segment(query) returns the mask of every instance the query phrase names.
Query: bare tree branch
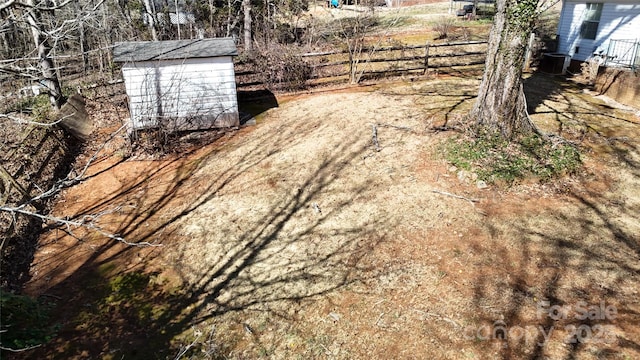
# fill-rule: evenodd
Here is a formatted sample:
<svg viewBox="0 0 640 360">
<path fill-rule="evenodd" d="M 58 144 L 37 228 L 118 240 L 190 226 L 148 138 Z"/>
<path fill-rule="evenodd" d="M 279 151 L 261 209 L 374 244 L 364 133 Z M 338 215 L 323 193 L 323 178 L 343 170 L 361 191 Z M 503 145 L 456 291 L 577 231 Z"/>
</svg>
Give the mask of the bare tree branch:
<svg viewBox="0 0 640 360">
<path fill-rule="evenodd" d="M 0 73 L 4 72 L 5 73 L 16 75 L 23 77 L 26 77 L 31 79 L 38 80 L 40 76 L 33 75 L 29 72 L 34 72 L 35 74 L 38 70 L 37 69 L 33 67 L 25 68 L 21 68 L 17 66 L 11 65 L 0 65 Z"/>
<path fill-rule="evenodd" d="M 17 0 L 9 0 L 4 3 L 0 3 L 0 11 L 10 7 L 14 5 L 26 8 L 36 8 L 42 11 L 52 11 L 57 10 L 65 6 L 71 2 L 71 0 L 67 0 L 61 3 L 56 5 L 54 0 L 54 6 L 50 7 L 26 3 L 15 1 Z"/>
<path fill-rule="evenodd" d="M 33 204 L 51 197 L 55 195 L 64 189 L 79 183 L 84 180 L 84 177 L 89 167 L 98 157 L 101 152 L 110 141 L 127 126 L 124 125 L 117 130 L 98 148 L 87 162 L 79 174 L 72 176 L 72 171 L 63 179 L 59 180 L 49 189 L 40 193 L 22 204 L 15 206 L 0 206 L 0 211 L 9 213 L 14 217 L 18 214 L 34 217 L 42 220 L 55 223 L 66 227 L 71 234 L 74 228 L 83 228 L 97 232 L 106 237 L 120 242 L 126 245 L 135 246 L 163 246 L 160 244 L 154 244 L 147 242 L 129 242 L 123 236 L 109 232 L 98 225 L 98 220 L 102 217 L 122 210 L 123 206 L 120 206 L 97 213 L 84 215 L 76 219 L 71 219 L 48 215 L 44 215 L 37 212 Z"/>
<path fill-rule="evenodd" d="M 3 3 L 0 3 L 0 11 L 4 10 L 5 9 L 10 7 L 16 3 L 16 1 L 14 0 L 9 0 Z"/>
<path fill-rule="evenodd" d="M 41 346 L 41 344 L 37 344 L 39 345 L 36 345 L 24 348 L 18 349 L 14 349 L 1 346 L 0 345 L 0 350 L 8 351 L 17 353 L 18 352 L 22 352 L 31 350 L 37 348 Z M 1 11 L 1 7 L 0 9 Z"/>
<path fill-rule="evenodd" d="M 128 242 L 125 238 L 118 234 L 114 234 L 105 230 L 96 223 L 103 216 L 122 210 L 122 207 L 118 207 L 95 214 L 81 216 L 78 220 L 73 220 L 52 216 L 40 214 L 34 211 L 24 209 L 25 205 L 24 204 L 16 207 L 0 206 L 0 211 L 8 212 L 14 215 L 17 214 L 21 214 L 38 218 L 45 221 L 50 221 L 66 227 L 71 234 L 73 231 L 72 227 L 77 228 L 83 228 L 97 232 L 106 237 L 120 242 L 126 245 L 133 246 L 147 246 L 158 247 L 163 245 L 161 244 L 154 244 L 147 242 Z"/>
<path fill-rule="evenodd" d="M 540 14 L 541 14 L 547 11 L 560 2 L 562 1 L 560 0 L 542 0 L 539 5 L 537 13 Z"/>
<path fill-rule="evenodd" d="M 54 122 L 48 123 L 37 121 L 30 120 L 23 118 L 6 114 L 0 114 L 0 118 L 8 119 L 16 122 L 22 124 L 32 125 L 46 127 L 51 127 L 56 125 L 60 123 L 66 119 L 76 114 L 74 113 L 67 115 L 62 117 Z"/>
</svg>

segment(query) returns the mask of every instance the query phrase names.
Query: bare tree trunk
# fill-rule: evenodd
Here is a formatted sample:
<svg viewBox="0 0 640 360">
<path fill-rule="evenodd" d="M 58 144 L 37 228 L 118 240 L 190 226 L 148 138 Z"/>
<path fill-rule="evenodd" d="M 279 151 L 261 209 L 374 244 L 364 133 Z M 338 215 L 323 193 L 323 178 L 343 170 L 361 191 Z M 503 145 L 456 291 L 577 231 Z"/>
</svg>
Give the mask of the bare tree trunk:
<svg viewBox="0 0 640 360">
<path fill-rule="evenodd" d="M 209 29 L 213 29 L 214 10 L 215 10 L 213 2 L 213 0 L 209 0 Z"/>
<path fill-rule="evenodd" d="M 242 4 L 244 12 L 244 45 L 246 51 L 253 51 L 252 36 L 252 25 L 251 4 L 251 0 L 243 0 Z"/>
<path fill-rule="evenodd" d="M 227 15 L 226 32 L 226 37 L 229 37 L 233 35 L 233 31 L 236 27 L 238 24 L 240 20 L 240 13 L 242 9 L 238 10 L 237 14 L 234 15 L 232 6 L 233 2 L 232 0 L 228 0 L 228 11 Z"/>
<path fill-rule="evenodd" d="M 484 73 L 476 103 L 468 115 L 469 119 L 473 120 L 478 128 L 488 129 L 501 135 L 506 139 L 511 140 L 521 135 L 525 136 L 537 132 L 536 128 L 529 118 L 525 96 L 523 90 L 522 74 L 528 36 L 533 29 L 535 19 L 537 15 L 537 7 L 539 0 L 498 0 L 494 24 L 490 34 Z"/>
<path fill-rule="evenodd" d="M 80 50 L 82 55 L 83 70 L 83 74 L 85 74 L 89 67 L 87 50 L 86 39 L 83 22 L 82 24 L 82 21 L 79 25 L 80 46 Z"/>
<path fill-rule="evenodd" d="M 232 0 L 228 0 L 227 9 L 228 7 L 227 20 L 227 24 L 226 22 L 227 28 L 226 36 L 228 37 L 231 36 L 231 32 L 232 12 Z"/>
<path fill-rule="evenodd" d="M 5 9 L 5 13 L 0 13 L 1 19 L 7 22 L 3 24 L 4 28 L 0 32 L 0 38 L 2 45 L 2 49 L 0 53 L 8 58 L 12 48 L 11 44 L 13 43 L 13 50 L 15 51 L 18 46 L 15 43 L 15 37 L 16 29 L 14 23 L 15 18 L 11 12 L 11 9 Z"/>
<path fill-rule="evenodd" d="M 28 4 L 30 5 L 26 13 L 27 20 L 30 26 L 38 55 L 40 68 L 42 76 L 41 84 L 48 89 L 51 104 L 55 109 L 59 110 L 64 101 L 59 80 L 57 76 L 54 64 L 51 55 L 52 49 L 47 39 L 47 35 L 42 29 L 41 17 L 40 12 L 36 6 L 35 0 L 29 0 Z"/>
<path fill-rule="evenodd" d="M 89 61 L 87 52 L 88 50 L 86 35 L 84 25 L 84 20 L 81 15 L 78 20 L 79 42 L 82 59 L 83 67 L 83 74 L 85 74 L 88 69 L 89 65 L 88 63 Z M 78 13 L 80 15 L 82 10 L 79 2 L 76 2 L 75 6 Z"/>
<path fill-rule="evenodd" d="M 145 11 L 148 15 L 149 27 L 151 31 L 152 39 L 153 41 L 157 41 L 159 40 L 156 20 L 156 15 L 154 7 L 152 7 L 151 0 L 144 0 L 143 2 L 144 8 L 145 6 Z"/>
</svg>

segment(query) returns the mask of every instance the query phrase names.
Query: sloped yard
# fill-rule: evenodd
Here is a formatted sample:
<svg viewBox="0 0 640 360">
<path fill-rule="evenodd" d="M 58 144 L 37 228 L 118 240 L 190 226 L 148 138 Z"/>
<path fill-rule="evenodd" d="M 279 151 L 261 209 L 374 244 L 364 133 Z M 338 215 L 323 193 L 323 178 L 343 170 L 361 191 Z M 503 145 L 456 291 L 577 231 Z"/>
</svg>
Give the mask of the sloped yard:
<svg viewBox="0 0 640 360">
<path fill-rule="evenodd" d="M 98 235 L 56 228 L 43 235 L 33 268 L 28 292 L 55 300 L 59 336 L 50 344 L 17 357 L 130 359 L 175 358 L 184 350 L 187 358 L 329 358 L 334 359 L 409 358 L 640 358 L 640 303 L 637 296 L 640 283 L 640 163 L 639 152 L 640 118 L 632 111 L 618 109 L 561 80 L 537 74 L 526 82 L 533 120 L 545 131 L 559 133 L 580 145 L 585 166 L 580 174 L 545 184 L 532 182 L 480 189 L 472 182 L 461 181 L 439 153 L 443 142 L 457 133 L 433 131 L 435 126 L 456 123 L 471 105 L 479 81 L 455 78 L 355 87 L 279 98 L 280 105 L 259 116 L 257 126 L 244 128 L 203 147 L 153 160 L 126 156 L 118 140 L 106 147 L 110 155 L 102 157 L 90 168 L 91 178 L 64 193 L 53 212 L 69 216 L 105 212 L 99 223 L 132 242 L 149 241 L 154 247 L 123 246 Z M 372 125 L 376 126 L 379 149 L 372 143 Z"/>
</svg>

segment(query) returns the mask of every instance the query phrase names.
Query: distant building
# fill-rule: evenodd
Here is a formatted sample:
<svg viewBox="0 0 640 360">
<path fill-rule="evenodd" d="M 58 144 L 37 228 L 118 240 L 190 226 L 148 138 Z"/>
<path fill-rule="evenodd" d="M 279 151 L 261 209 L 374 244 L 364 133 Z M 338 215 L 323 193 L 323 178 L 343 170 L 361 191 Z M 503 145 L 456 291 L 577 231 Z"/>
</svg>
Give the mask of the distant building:
<svg viewBox="0 0 640 360">
<path fill-rule="evenodd" d="M 196 2 L 181 0 L 149 0 L 143 2 L 144 6 L 141 10 L 141 14 L 143 21 L 146 25 L 156 24 L 160 30 L 159 39 L 173 39 L 196 38 L 205 38 L 205 30 L 197 25 L 195 11 L 194 7 L 198 6 Z"/>
<path fill-rule="evenodd" d="M 175 0 L 153 0 L 149 2 L 152 8 L 150 10 L 159 22 L 163 22 L 167 20 L 166 18 L 167 14 L 169 18 L 169 23 L 176 25 L 179 24 L 191 24 L 195 23 L 195 16 L 191 10 L 190 4 L 183 0 L 173 1 Z M 146 14 L 146 16 L 150 16 L 152 14 Z"/>
<path fill-rule="evenodd" d="M 409 6 L 426 4 L 430 4 L 434 2 L 433 0 L 385 0 L 386 6 L 391 7 L 402 7 Z M 380 3 L 380 1 L 376 1 L 376 3 Z"/>
<path fill-rule="evenodd" d="M 128 42 L 116 43 L 114 49 L 114 61 L 122 63 L 122 71 L 129 100 L 131 117 L 130 122 L 131 130 L 161 127 L 169 131 L 199 130 L 213 128 L 239 126 L 235 75 L 232 58 L 237 55 L 237 50 L 232 38 L 214 38 L 212 39 L 180 40 L 149 42 Z"/>
</svg>

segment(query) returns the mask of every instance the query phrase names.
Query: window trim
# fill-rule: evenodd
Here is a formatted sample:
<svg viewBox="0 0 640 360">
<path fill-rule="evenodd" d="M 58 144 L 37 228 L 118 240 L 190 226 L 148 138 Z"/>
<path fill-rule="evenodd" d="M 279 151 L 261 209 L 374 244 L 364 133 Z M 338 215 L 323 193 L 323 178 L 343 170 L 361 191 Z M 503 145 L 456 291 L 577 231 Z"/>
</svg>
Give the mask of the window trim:
<svg viewBox="0 0 640 360">
<path fill-rule="evenodd" d="M 580 28 L 580 38 L 590 40 L 595 40 L 597 37 L 600 23 L 604 6 L 603 2 L 589 2 L 591 3 L 586 3 L 586 7 L 583 18 Z"/>
</svg>

